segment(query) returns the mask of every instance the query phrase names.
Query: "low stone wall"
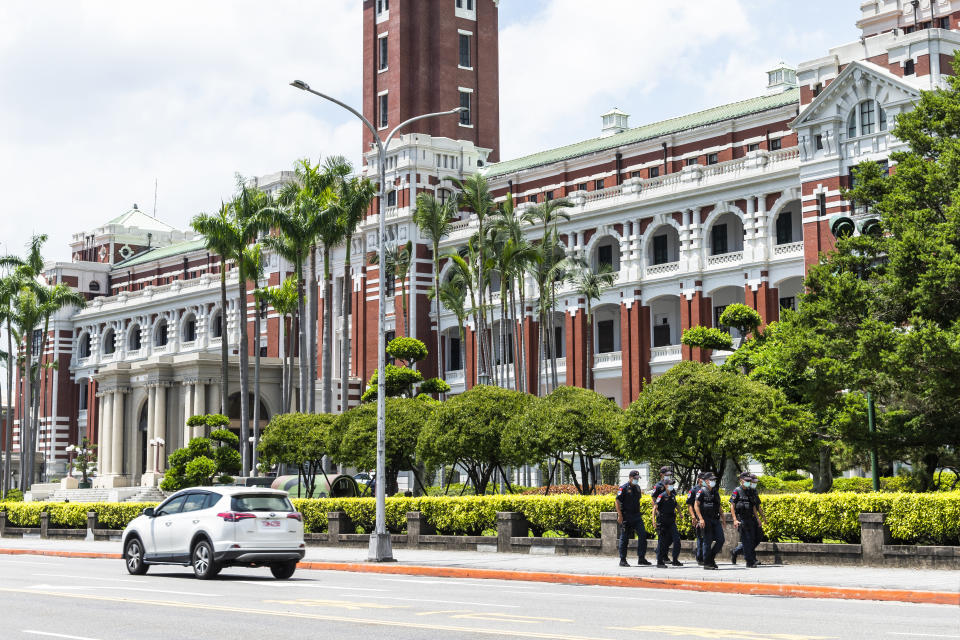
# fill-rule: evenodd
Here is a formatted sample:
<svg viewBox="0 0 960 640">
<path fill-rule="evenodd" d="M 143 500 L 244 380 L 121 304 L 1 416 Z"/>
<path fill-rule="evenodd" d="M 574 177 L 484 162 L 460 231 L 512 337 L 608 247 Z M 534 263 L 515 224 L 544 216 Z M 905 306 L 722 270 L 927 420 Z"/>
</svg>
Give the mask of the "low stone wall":
<svg viewBox="0 0 960 640">
<path fill-rule="evenodd" d="M 437 535 L 421 512 L 407 512 L 407 534 L 391 534 L 392 545 L 399 548 L 431 550 L 573 555 L 615 556 L 618 551 L 619 526 L 614 512 L 601 513 L 601 538 L 531 538 L 529 525 L 521 513 L 503 512 L 497 514 L 497 536 L 469 536 Z M 911 545 L 893 545 L 884 513 L 864 513 L 860 515 L 861 544 L 778 543 L 772 542 L 761 543 L 757 549 L 758 558 L 766 563 L 897 567 L 910 568 L 960 569 L 960 547 Z M 49 526 L 49 514 L 42 512 L 40 528 L 8 527 L 6 512 L 0 512 L 0 536 L 100 540 L 118 540 L 122 531 L 99 528 L 96 511 L 88 513 L 86 529 L 58 529 Z M 328 533 L 308 533 L 304 535 L 307 545 L 367 548 L 370 536 L 356 533 L 356 526 L 344 512 L 330 512 L 328 516 Z M 739 541 L 739 534 L 733 526 L 730 514 L 723 514 L 722 522 L 725 535 L 724 553 L 728 554 Z M 680 558 L 692 562 L 694 558 L 694 541 L 682 540 Z M 654 560 L 657 541 L 651 538 L 648 542 L 648 559 Z M 637 541 L 630 542 L 630 555 L 635 558 Z"/>
</svg>

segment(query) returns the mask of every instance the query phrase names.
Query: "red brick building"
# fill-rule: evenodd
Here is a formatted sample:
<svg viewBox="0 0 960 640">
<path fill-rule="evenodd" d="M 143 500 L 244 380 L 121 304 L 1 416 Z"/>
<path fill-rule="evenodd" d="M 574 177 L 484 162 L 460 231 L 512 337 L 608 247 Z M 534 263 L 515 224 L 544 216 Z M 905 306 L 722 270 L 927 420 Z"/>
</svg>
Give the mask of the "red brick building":
<svg viewBox="0 0 960 640">
<path fill-rule="evenodd" d="M 776 321 L 783 306 L 795 306 L 806 268 L 832 247 L 835 232 L 869 233 L 872 218 L 843 199 L 840 189 L 850 184 L 851 168 L 867 159 L 884 162 L 900 143 L 889 134 L 896 115 L 910 108 L 921 90 L 942 86 L 954 51 L 960 47 L 960 0 L 935 0 L 916 7 L 903 0 L 861 2 L 861 40 L 835 47 L 816 60 L 774 68 L 753 97 L 659 122 L 633 126 L 620 109 L 603 114 L 598 136 L 520 158 L 499 161 L 498 13 L 496 0 L 367 0 L 363 1 L 363 114 L 386 132 L 416 114 L 465 106 L 464 114 L 418 122 L 396 138 L 387 153 L 386 243 L 414 243 L 414 260 L 407 284 L 409 322 L 403 317 L 401 283 L 390 281 L 386 333 L 418 337 L 431 349 L 441 332 L 445 375 L 455 394 L 479 382 L 473 326 L 468 324 L 464 362 L 455 316 L 441 308 L 438 322 L 427 293 L 432 285 L 432 252 L 411 221 L 416 194 L 429 190 L 440 198 L 453 196 L 453 182 L 481 170 L 499 200 L 511 192 L 521 208 L 564 196 L 574 203 L 559 230 L 566 254 L 611 267 L 619 274 L 615 286 L 593 304 L 593 376 L 596 390 L 625 406 L 635 399 L 643 383 L 684 359 L 723 361 L 725 352 L 703 353 L 680 345 L 682 330 L 697 325 L 714 326 L 725 305 L 740 302 L 755 308 L 766 322 Z M 135 210 L 74 238 L 71 262 L 48 265 L 47 279 L 72 285 L 89 297 L 89 308 L 55 318 L 43 361 L 59 363 L 43 379 L 39 449 L 50 471 L 63 473 L 66 446 L 85 433 L 100 445 L 102 467 L 97 482 L 102 486 L 154 484 L 161 470 L 153 443 L 162 438 L 167 453 L 191 437 L 184 418 L 219 407 L 219 344 L 225 334 L 234 346 L 243 330 L 264 356 L 263 420 L 279 412 L 280 359 L 292 346 L 284 323 L 271 308 L 265 311 L 261 336 L 253 336 L 253 301 L 248 297 L 248 327 L 239 327 L 237 287 L 232 281 L 228 309 L 219 308 L 219 260 L 204 249 L 202 241 Z M 370 214 L 353 240 L 347 324 L 335 321 L 333 353 L 335 411 L 354 403 L 376 365 L 378 268 L 361 257 L 378 250 L 378 215 Z M 556 322 L 557 352 L 539 364 L 536 286 L 529 280 L 521 324 L 504 328 L 506 335 L 524 334 L 528 390 L 543 388 L 545 373 L 556 367 L 560 384 L 585 385 L 587 374 L 585 301 L 567 286 L 557 291 Z M 461 248 L 476 231 L 476 219 L 464 213 L 442 245 L 442 253 Z M 292 270 L 280 257 L 270 255 L 266 281 L 275 285 Z M 340 292 L 344 276 L 343 247 L 334 250 L 334 292 Z M 507 386 L 515 386 L 510 349 L 497 354 Z M 364 174 L 375 177 L 379 169 L 366 136 Z M 350 343 L 349 371 L 341 371 L 340 343 L 345 330 Z M 280 173 L 257 181 L 266 190 L 276 189 L 290 176 Z M 239 380 L 234 356 L 228 385 L 237 399 Z M 343 306 L 337 294 L 329 303 L 339 319 Z M 432 357 L 422 367 L 428 376 L 438 373 Z M 339 393 L 343 378 L 350 392 Z M 500 306 L 498 288 L 490 296 Z"/>
</svg>

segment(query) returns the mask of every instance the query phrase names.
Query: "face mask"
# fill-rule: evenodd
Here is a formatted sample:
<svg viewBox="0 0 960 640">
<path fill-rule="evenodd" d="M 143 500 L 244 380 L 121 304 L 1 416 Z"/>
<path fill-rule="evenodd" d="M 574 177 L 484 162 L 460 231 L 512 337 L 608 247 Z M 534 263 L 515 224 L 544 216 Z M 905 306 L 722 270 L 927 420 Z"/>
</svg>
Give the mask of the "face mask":
<svg viewBox="0 0 960 640">
<path fill-rule="evenodd" d="M 754 482 L 750 482 L 752 483 L 749 483 L 749 488 L 755 489 L 757 487 L 758 483 Z"/>
<path fill-rule="evenodd" d="M 714 481 L 707 481 L 707 485 L 709 488 L 713 488 L 715 486 L 716 482 Z"/>
<path fill-rule="evenodd" d="M 630 482 L 631 485 L 635 485 L 639 482 L 638 481 L 636 478 L 630 478 L 629 482 Z"/>
</svg>

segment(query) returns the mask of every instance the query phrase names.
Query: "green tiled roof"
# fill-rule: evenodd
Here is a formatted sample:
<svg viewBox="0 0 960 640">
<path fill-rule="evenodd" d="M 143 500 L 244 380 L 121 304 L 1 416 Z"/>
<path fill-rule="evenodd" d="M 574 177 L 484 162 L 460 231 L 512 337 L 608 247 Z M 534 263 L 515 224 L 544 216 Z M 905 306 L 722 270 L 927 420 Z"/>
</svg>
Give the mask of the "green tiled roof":
<svg viewBox="0 0 960 640">
<path fill-rule="evenodd" d="M 199 239 L 177 243 L 164 247 L 156 248 L 132 257 L 124 261 L 115 264 L 115 267 L 129 267 L 199 250 L 205 249 L 205 239 Z"/>
<path fill-rule="evenodd" d="M 607 137 L 591 139 L 569 145 L 490 165 L 482 172 L 489 178 L 618 147 L 686 130 L 793 104 L 799 104 L 799 89 L 791 89 L 778 94 L 761 96 L 650 124 L 641 126 Z"/>
</svg>

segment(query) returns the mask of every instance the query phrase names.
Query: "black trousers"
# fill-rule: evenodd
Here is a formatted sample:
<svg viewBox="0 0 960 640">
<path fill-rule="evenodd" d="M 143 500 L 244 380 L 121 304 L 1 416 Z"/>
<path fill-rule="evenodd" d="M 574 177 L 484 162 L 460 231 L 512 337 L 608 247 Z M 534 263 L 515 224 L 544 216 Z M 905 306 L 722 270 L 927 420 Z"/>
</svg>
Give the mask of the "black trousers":
<svg viewBox="0 0 960 640">
<path fill-rule="evenodd" d="M 636 533 L 638 540 L 638 557 L 641 561 L 645 558 L 647 543 L 647 536 L 642 516 L 638 514 L 631 516 L 624 516 L 621 528 L 619 544 L 619 553 L 621 560 L 626 560 L 628 547 L 630 541 Z"/>
<path fill-rule="evenodd" d="M 680 549 L 680 537 L 675 521 L 671 522 L 658 522 L 657 533 L 658 540 L 657 555 L 658 563 L 665 564 L 667 560 L 668 552 L 672 546 L 672 561 L 677 562 L 679 557 Z"/>
<path fill-rule="evenodd" d="M 760 526 L 757 518 L 751 515 L 739 519 L 740 524 L 739 528 L 740 542 L 734 550 L 735 553 L 743 553 L 745 559 L 748 564 L 754 564 L 756 561 L 755 549 L 759 543 L 760 533 Z"/>
<path fill-rule="evenodd" d="M 716 556 L 720 553 L 725 541 L 722 525 L 719 518 L 716 519 L 707 517 L 705 521 L 705 525 L 703 530 L 704 560 L 704 565 L 714 564 Z"/>
</svg>

